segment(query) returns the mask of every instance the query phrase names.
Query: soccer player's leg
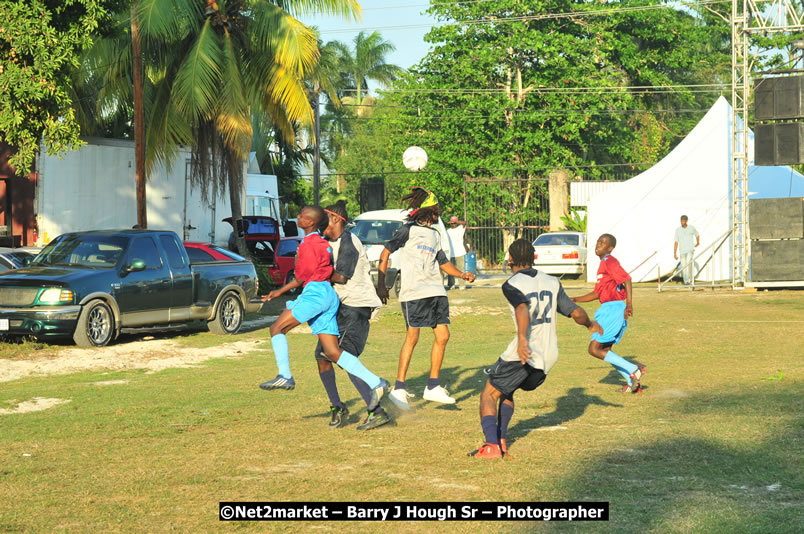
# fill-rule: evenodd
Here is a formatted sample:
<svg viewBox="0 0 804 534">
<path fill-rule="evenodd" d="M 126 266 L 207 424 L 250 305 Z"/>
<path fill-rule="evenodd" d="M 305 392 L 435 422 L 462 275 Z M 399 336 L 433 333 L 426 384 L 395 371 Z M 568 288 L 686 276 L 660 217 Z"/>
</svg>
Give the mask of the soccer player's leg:
<svg viewBox="0 0 804 534">
<path fill-rule="evenodd" d="M 447 297 L 441 296 L 421 300 L 422 306 L 418 313 L 420 322 L 417 326 L 423 327 L 428 326 L 433 328 L 434 338 L 431 354 L 431 364 L 427 387 L 424 391 L 423 399 L 448 404 L 453 404 L 457 401 L 449 395 L 447 389 L 440 385 L 440 371 L 444 357 L 447 343 L 450 337 L 449 328 L 449 306 Z"/>
<path fill-rule="evenodd" d="M 348 416 L 348 410 L 340 398 L 337 386 L 334 368 L 331 361 L 327 360 L 320 342 L 320 340 L 315 347 L 314 355 L 316 360 L 320 378 L 328 397 L 330 404 L 330 417 L 329 428 L 338 428 L 344 425 Z"/>
<path fill-rule="evenodd" d="M 500 437 L 501 429 L 499 425 L 497 405 L 502 398 L 510 398 L 511 416 L 513 415 L 513 393 L 528 380 L 529 370 L 518 361 L 510 362 L 499 359 L 489 370 L 487 383 L 481 395 L 480 402 L 480 410 L 481 426 L 486 441 L 479 449 L 468 454 L 475 457 L 496 458 L 502 457 L 502 450 L 500 446 Z"/>
<path fill-rule="evenodd" d="M 604 303 L 595 313 L 595 319 L 603 329 L 603 334 L 593 333 L 589 348 L 589 354 L 605 361 L 614 367 L 626 380 L 627 384 L 621 391 L 628 392 L 637 392 L 641 389 L 639 382 L 644 372 L 644 367 L 638 366 L 624 359 L 612 350 L 613 345 L 619 343 L 627 328 L 627 322 L 624 317 L 625 301 L 614 301 Z"/>
<path fill-rule="evenodd" d="M 389 394 L 389 398 L 396 407 L 404 411 L 411 410 L 408 400 L 416 395 L 408 393 L 406 387 L 406 376 L 412 356 L 413 351 L 418 341 L 420 333 L 420 327 L 411 325 L 410 309 L 416 310 L 416 301 L 400 303 L 406 326 L 406 335 L 400 353 L 397 376 L 394 388 Z"/>
<path fill-rule="evenodd" d="M 289 348 L 285 334 L 300 323 L 293 315 L 291 309 L 285 309 L 280 315 L 276 322 L 270 326 L 271 341 L 278 370 L 278 376 L 272 380 L 260 384 L 261 389 L 271 390 L 280 389 L 291 390 L 295 388 L 295 382 L 292 377 L 289 361 Z"/>
<path fill-rule="evenodd" d="M 375 375 L 370 371 L 352 354 L 341 349 L 338 343 L 337 335 L 323 333 L 319 333 L 318 336 L 321 342 L 326 356 L 344 370 L 366 382 L 371 389 L 371 396 L 367 409 L 371 412 L 378 408 L 381 399 L 385 391 L 390 385 L 383 379 Z"/>
</svg>

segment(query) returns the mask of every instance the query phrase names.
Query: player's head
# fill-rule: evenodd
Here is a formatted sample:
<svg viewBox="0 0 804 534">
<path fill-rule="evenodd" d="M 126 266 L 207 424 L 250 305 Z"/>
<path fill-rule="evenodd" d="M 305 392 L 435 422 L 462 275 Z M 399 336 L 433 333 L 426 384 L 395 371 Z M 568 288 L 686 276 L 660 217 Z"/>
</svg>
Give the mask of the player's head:
<svg viewBox="0 0 804 534">
<path fill-rule="evenodd" d="M 410 212 L 407 218 L 408 221 L 414 221 L 424 224 L 432 224 L 438 221 L 438 217 L 441 211 L 440 206 L 434 194 L 423 188 L 419 187 L 413 187 L 410 193 L 402 197 L 403 202 L 407 201 Z"/>
<path fill-rule="evenodd" d="M 616 238 L 612 235 L 607 233 L 603 233 L 598 239 L 596 243 L 595 250 L 595 254 L 601 258 L 609 254 L 616 246 Z"/>
<path fill-rule="evenodd" d="M 686 215 L 682 215 L 680 219 L 680 222 L 682 227 L 686 227 L 688 222 L 688 218 Z"/>
<path fill-rule="evenodd" d="M 342 232 L 344 227 L 348 220 L 348 216 L 346 208 L 346 203 L 344 200 L 340 200 L 333 204 L 330 205 L 324 210 L 328 217 L 328 226 L 326 232 L 328 237 L 337 238 Z"/>
<path fill-rule="evenodd" d="M 305 205 L 297 218 L 298 225 L 307 232 L 316 231 L 323 232 L 329 224 L 329 220 L 325 212 L 320 206 L 314 205 Z"/>
<path fill-rule="evenodd" d="M 510 267 L 513 269 L 517 267 L 522 268 L 532 267 L 535 251 L 531 242 L 524 239 L 517 239 L 510 245 L 508 250 L 510 261 Z"/>
</svg>

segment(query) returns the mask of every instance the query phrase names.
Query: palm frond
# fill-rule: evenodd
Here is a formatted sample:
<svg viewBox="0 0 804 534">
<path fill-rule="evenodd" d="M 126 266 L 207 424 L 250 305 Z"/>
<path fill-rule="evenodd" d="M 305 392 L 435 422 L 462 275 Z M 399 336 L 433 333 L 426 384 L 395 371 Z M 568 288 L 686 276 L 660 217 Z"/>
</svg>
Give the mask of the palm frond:
<svg viewBox="0 0 804 534">
<path fill-rule="evenodd" d="M 210 116 L 214 109 L 218 92 L 221 82 L 221 73 L 220 69 L 223 62 L 224 53 L 220 42 L 220 38 L 213 29 L 209 20 L 206 20 L 192 48 L 179 67 L 173 87 L 173 100 L 180 111 L 194 120 Z"/>
<path fill-rule="evenodd" d="M 251 32 L 253 36 L 252 45 L 255 52 L 269 54 L 275 62 L 296 73 L 300 77 L 313 68 L 318 58 L 317 40 L 314 32 L 308 27 L 278 7 L 268 2 L 257 2 L 253 13 L 254 19 Z"/>
<path fill-rule="evenodd" d="M 359 22 L 362 18 L 362 9 L 357 0 L 284 0 L 281 4 L 283 9 L 290 14 L 295 16 L 304 15 L 330 15 L 344 18 L 348 21 L 352 21 Z M 246 3 L 253 9 L 258 5 L 272 3 L 267 0 L 250 0 Z"/>
<path fill-rule="evenodd" d="M 156 44 L 173 41 L 182 38 L 187 32 L 190 26 L 197 23 L 203 15 L 203 2 L 196 0 L 138 0 L 134 12 L 138 22 L 140 35 L 144 42 Z"/>
<path fill-rule="evenodd" d="M 251 123 L 247 98 L 241 76 L 238 59 L 235 53 L 230 35 L 226 31 L 223 41 L 223 50 L 224 58 L 222 78 L 223 85 L 218 96 L 218 107 L 215 117 L 216 126 L 228 149 L 245 160 L 250 149 L 253 132 Z"/>
</svg>

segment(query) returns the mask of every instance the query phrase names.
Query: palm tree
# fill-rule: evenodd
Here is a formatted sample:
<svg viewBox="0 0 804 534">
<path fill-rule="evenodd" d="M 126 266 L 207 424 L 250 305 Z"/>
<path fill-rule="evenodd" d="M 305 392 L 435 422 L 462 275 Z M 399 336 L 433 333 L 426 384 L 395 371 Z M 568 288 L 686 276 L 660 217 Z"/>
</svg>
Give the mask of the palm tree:
<svg viewBox="0 0 804 534">
<path fill-rule="evenodd" d="M 152 86 L 146 143 L 149 168 L 158 162 L 171 163 L 180 145 L 192 145 L 192 180 L 206 193 L 213 183 L 222 191 L 228 188 L 233 222 L 242 220 L 241 193 L 244 167 L 253 136 L 251 114 L 253 110 L 266 113 L 285 139 L 295 139 L 295 124 L 312 124 L 313 113 L 303 81 L 305 74 L 315 69 L 319 56 L 315 34 L 293 15 L 320 13 L 359 18 L 360 8 L 355 0 L 139 0 L 135 9 L 149 81 Z M 239 252 L 246 254 L 245 241 L 236 233 Z"/>
<path fill-rule="evenodd" d="M 342 42 L 336 41 L 331 44 L 339 51 L 341 58 L 341 70 L 349 76 L 354 86 L 355 98 L 344 99 L 344 103 L 352 103 L 360 107 L 363 100 L 363 91 L 368 92 L 368 80 L 373 80 L 386 84 L 396 79 L 396 73 L 402 70 L 400 67 L 386 62 L 386 56 L 397 49 L 391 42 L 383 40 L 380 34 L 376 31 L 368 35 L 361 31 L 354 39 L 354 51 Z"/>
</svg>

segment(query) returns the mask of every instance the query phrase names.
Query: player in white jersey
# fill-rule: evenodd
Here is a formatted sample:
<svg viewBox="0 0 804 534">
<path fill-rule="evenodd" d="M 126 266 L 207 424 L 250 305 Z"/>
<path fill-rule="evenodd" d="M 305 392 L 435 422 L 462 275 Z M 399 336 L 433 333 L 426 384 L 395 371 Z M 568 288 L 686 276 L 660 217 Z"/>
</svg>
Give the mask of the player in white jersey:
<svg viewBox="0 0 804 534">
<path fill-rule="evenodd" d="M 331 280 L 340 302 L 336 318 L 339 332 L 339 345 L 359 358 L 366 344 L 370 326 L 369 322 L 373 312 L 382 304 L 376 293 L 370 274 L 370 268 L 367 256 L 362 243 L 355 235 L 345 229 L 348 217 L 344 201 L 339 201 L 324 210 L 329 218 L 329 224 L 324 232 L 332 247 L 334 269 Z M 330 401 L 330 428 L 337 428 L 346 424 L 349 412 L 339 395 L 332 362 L 324 355 L 320 341 L 315 350 L 320 377 Z M 370 430 L 389 423 L 391 419 L 380 405 L 373 411 L 369 411 L 366 420 L 357 426 L 357 430 Z M 371 400 L 371 390 L 365 382 L 352 374 L 347 374 L 368 407 Z"/>
<path fill-rule="evenodd" d="M 518 239 L 509 248 L 510 264 L 513 274 L 503 285 L 502 290 L 510 305 L 516 326 L 517 334 L 495 364 L 488 371 L 489 377 L 480 399 L 480 416 L 485 442 L 480 448 L 468 455 L 483 458 L 500 458 L 508 452 L 505 437 L 507 429 L 514 412 L 513 394 L 517 390 L 531 391 L 541 385 L 558 357 L 558 343 L 555 320 L 558 313 L 574 319 L 576 323 L 587 327 L 589 331 L 602 333 L 600 326 L 589 318 L 584 309 L 576 305 L 565 292 L 558 279 L 533 269 L 534 248 L 528 240 Z"/>
</svg>

